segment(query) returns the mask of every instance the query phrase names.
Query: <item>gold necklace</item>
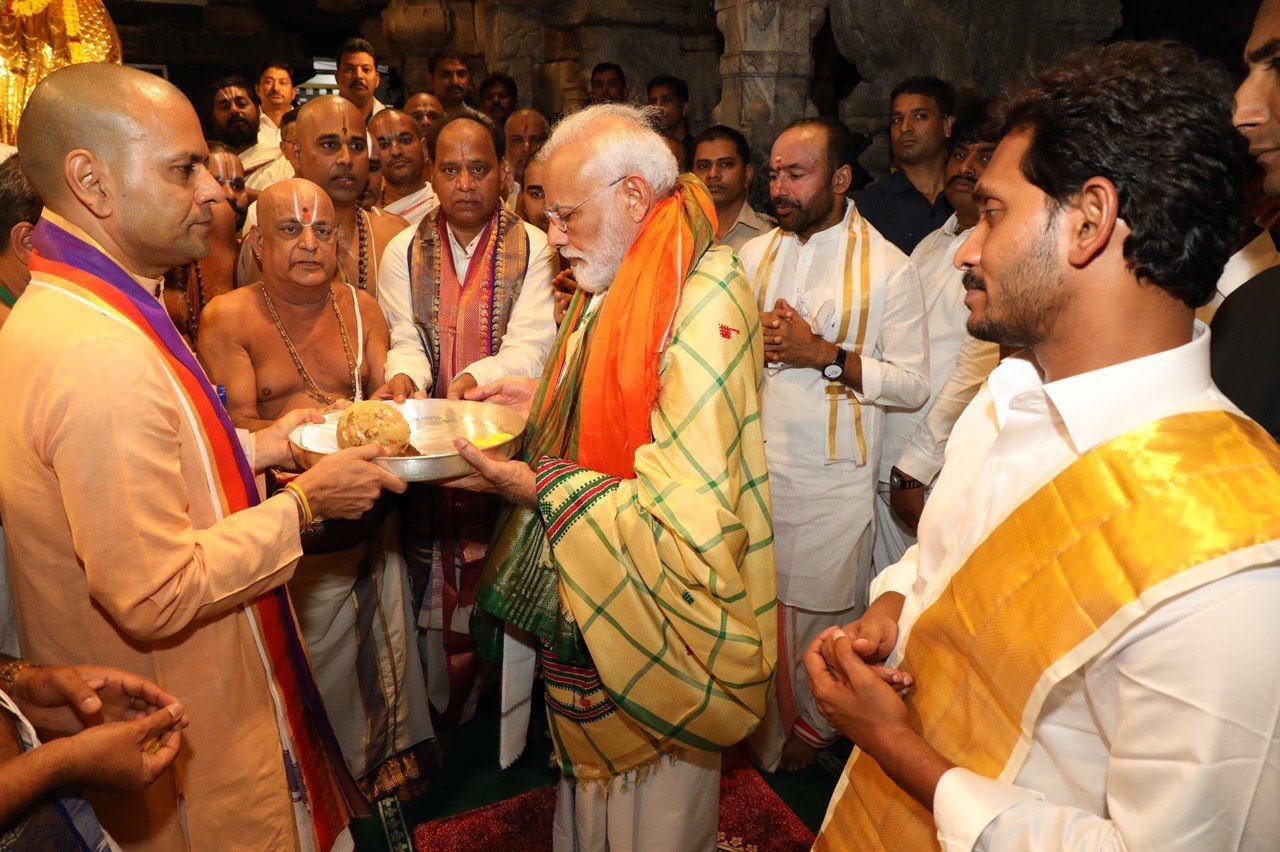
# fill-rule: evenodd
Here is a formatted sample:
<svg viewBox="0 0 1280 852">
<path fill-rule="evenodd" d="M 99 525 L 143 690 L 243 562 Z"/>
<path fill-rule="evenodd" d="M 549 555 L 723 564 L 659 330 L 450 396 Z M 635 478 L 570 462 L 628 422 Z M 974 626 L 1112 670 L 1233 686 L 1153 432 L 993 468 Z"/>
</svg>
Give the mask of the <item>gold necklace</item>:
<svg viewBox="0 0 1280 852">
<path fill-rule="evenodd" d="M 285 328 L 264 283 L 260 287 L 268 310 L 290 354 L 298 373 L 305 383 L 308 395 L 325 405 L 332 405 L 339 398 L 322 392 L 309 373 Z M 337 319 L 346 358 L 351 376 L 351 391 L 350 398 L 354 399 L 358 380 L 356 361 L 350 343 L 346 326 L 338 306 L 331 285 L 329 293 L 329 302 Z M 356 309 L 360 310 L 357 302 Z"/>
</svg>

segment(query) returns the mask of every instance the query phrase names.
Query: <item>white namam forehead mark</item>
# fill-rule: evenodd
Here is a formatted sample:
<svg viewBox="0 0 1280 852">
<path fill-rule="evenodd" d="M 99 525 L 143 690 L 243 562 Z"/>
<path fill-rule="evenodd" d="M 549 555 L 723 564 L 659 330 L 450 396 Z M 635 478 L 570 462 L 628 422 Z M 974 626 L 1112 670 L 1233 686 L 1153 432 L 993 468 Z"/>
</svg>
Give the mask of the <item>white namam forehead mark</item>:
<svg viewBox="0 0 1280 852">
<path fill-rule="evenodd" d="M 248 97 L 239 86 L 228 86 L 219 90 L 218 95 L 220 97 L 225 97 L 228 101 L 233 101 L 239 96 Z"/>
<path fill-rule="evenodd" d="M 292 189 L 291 194 L 294 216 L 299 223 L 304 226 L 313 226 L 320 216 L 320 200 L 314 187 L 300 186 Z"/>
</svg>

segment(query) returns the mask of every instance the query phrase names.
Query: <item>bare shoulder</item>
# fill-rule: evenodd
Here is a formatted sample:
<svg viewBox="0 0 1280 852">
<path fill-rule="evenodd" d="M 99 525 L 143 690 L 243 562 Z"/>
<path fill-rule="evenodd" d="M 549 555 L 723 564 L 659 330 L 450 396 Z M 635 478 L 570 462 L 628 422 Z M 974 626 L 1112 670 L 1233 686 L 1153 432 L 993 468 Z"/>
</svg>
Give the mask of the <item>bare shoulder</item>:
<svg viewBox="0 0 1280 852">
<path fill-rule="evenodd" d="M 242 336 L 251 333 L 254 321 L 260 318 L 261 312 L 259 305 L 257 287 L 250 286 L 239 288 L 217 296 L 209 302 L 200 315 L 200 326 L 202 335 L 206 332 L 229 336 Z"/>
<path fill-rule="evenodd" d="M 366 291 L 360 290 L 356 290 L 356 296 L 362 317 L 368 322 L 376 320 L 381 323 L 385 324 L 386 320 L 381 307 L 376 298 Z"/>
<path fill-rule="evenodd" d="M 409 223 L 402 217 L 383 211 L 381 216 L 370 216 L 372 234 L 377 245 L 384 249 L 397 234 L 409 227 Z"/>
</svg>

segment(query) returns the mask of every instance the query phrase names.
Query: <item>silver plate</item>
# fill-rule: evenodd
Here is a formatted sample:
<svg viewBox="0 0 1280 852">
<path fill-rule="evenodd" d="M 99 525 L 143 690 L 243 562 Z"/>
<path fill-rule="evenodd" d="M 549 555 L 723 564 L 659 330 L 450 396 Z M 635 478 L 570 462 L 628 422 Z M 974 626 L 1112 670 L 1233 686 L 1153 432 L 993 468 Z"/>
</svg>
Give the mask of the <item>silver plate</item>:
<svg viewBox="0 0 1280 852">
<path fill-rule="evenodd" d="M 510 434 L 512 438 L 484 448 L 487 454 L 508 458 L 513 455 L 525 426 L 525 420 L 511 409 L 485 402 L 429 399 L 411 399 L 401 404 L 388 402 L 404 415 L 410 426 L 410 442 L 422 455 L 379 458 L 374 461 L 403 480 L 411 482 L 436 482 L 468 475 L 474 470 L 453 448 L 454 437 L 465 437 L 473 442 L 482 442 L 498 433 Z M 337 451 L 337 424 L 342 411 L 328 413 L 323 423 L 305 424 L 294 429 L 289 437 L 299 463 L 307 469 L 327 455 Z"/>
</svg>

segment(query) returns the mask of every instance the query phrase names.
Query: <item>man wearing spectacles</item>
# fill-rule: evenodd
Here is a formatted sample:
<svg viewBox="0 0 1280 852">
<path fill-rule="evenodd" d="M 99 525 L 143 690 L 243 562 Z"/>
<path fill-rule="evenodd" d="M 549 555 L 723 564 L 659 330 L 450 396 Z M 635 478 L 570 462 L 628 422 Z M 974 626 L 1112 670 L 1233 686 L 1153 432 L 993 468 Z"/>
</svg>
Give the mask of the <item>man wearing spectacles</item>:
<svg viewBox="0 0 1280 852">
<path fill-rule="evenodd" d="M 504 136 L 486 116 L 473 112 L 447 120 L 437 135 L 428 138 L 431 181 L 440 202 L 415 228 L 403 230 L 387 247 L 379 280 L 379 299 L 390 323 L 391 345 L 384 372 L 390 379 L 374 396 L 401 399 L 417 392 L 439 398 L 459 399 L 473 387 L 508 377 L 538 376 L 555 335 L 551 287 L 555 259 L 543 232 L 522 221 L 500 204 Z M 442 727 L 465 722 L 474 711 L 477 662 L 468 631 L 468 614 L 499 504 L 493 498 L 440 488 L 422 488 L 410 495 L 405 545 L 413 581 L 422 582 L 433 575 L 441 577 L 443 595 L 419 594 L 425 608 L 418 623 L 431 625 L 426 634 L 428 678 Z"/>
<path fill-rule="evenodd" d="M 502 653 L 505 711 L 499 760 L 505 765 L 518 756 L 524 740 L 535 659 L 542 658 L 548 713 L 562 778 L 553 835 L 556 849 L 715 849 L 721 751 L 742 739 L 762 718 L 776 657 L 775 584 L 769 493 L 758 407 L 764 355 L 758 310 L 731 249 L 714 246 L 714 205 L 704 186 L 690 175 L 678 179 L 675 160 L 642 109 L 601 103 L 562 120 L 540 153 L 551 241 L 571 264 L 579 286 L 539 385 L 511 380 L 478 388 L 467 395 L 536 410 L 520 460 L 494 461 L 460 438 L 456 445 L 478 472 L 453 486 L 500 494 L 509 503 L 500 520 L 476 594 L 481 610 L 471 621 L 480 654 Z"/>
</svg>

